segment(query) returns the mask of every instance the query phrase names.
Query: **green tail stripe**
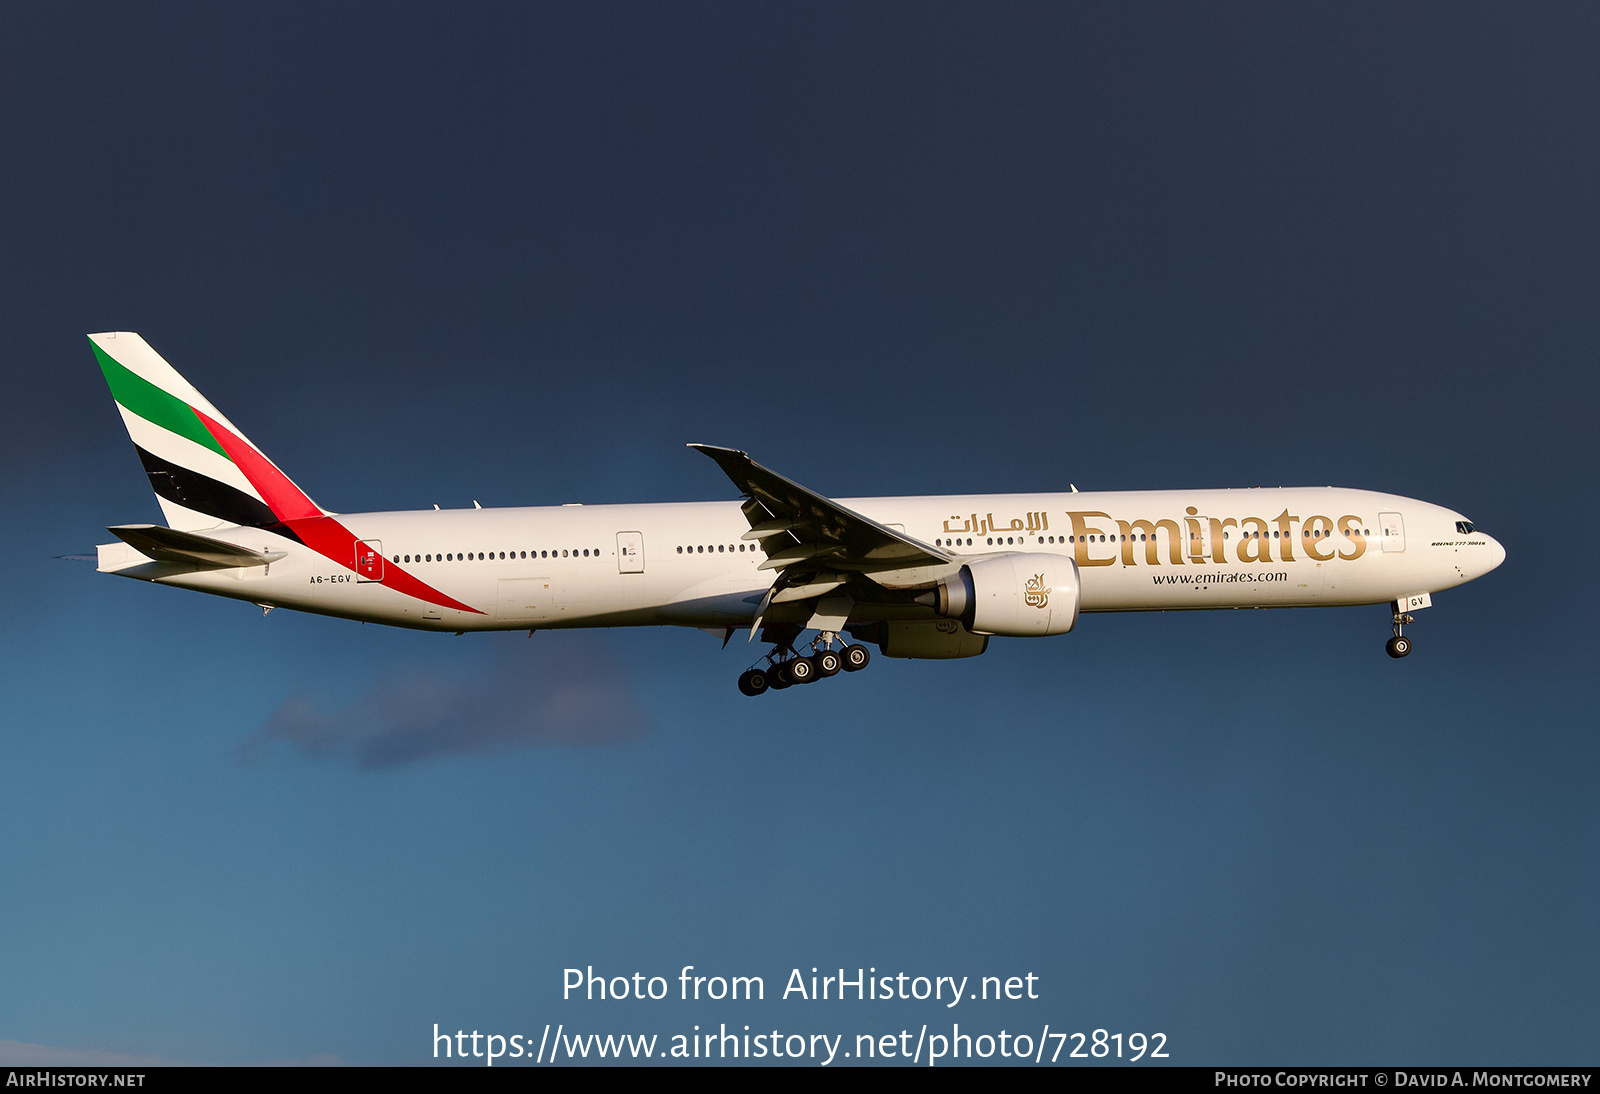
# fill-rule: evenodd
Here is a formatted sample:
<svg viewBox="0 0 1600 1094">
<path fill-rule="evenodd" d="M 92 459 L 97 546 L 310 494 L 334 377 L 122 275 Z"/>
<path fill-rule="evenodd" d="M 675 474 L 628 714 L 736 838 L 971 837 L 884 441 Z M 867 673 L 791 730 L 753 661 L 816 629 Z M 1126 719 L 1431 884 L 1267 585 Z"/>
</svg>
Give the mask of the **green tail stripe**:
<svg viewBox="0 0 1600 1094">
<path fill-rule="evenodd" d="M 227 454 L 186 402 L 166 392 L 122 366 L 91 341 L 91 345 L 115 400 L 124 408 L 152 423 L 213 450 L 226 458 Z"/>
</svg>

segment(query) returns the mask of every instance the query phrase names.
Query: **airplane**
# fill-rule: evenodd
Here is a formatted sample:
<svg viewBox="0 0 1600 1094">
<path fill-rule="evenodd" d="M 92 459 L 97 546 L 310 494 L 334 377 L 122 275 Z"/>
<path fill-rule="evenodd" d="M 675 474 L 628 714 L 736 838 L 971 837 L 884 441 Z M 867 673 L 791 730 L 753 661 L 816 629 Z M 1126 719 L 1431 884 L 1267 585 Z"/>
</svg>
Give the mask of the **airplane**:
<svg viewBox="0 0 1600 1094">
<path fill-rule="evenodd" d="M 118 542 L 97 546 L 98 571 L 250 602 L 372 623 L 443 632 L 666 625 L 702 628 L 727 640 L 744 630 L 770 648 L 737 679 L 741 692 L 753 696 L 865 668 L 871 643 L 888 658 L 945 659 L 982 655 L 992 637 L 1044 637 L 1072 632 L 1082 613 L 1387 604 L 1392 617 L 1387 654 L 1402 659 L 1412 648 L 1404 629 L 1438 592 L 1481 577 L 1504 562 L 1505 549 L 1458 512 L 1387 493 L 1328 487 L 1046 493 L 830 499 L 756 463 L 744 451 L 692 443 L 727 475 L 743 500 L 412 511 L 339 514 L 319 507 L 137 333 L 89 334 L 91 345 L 167 522 L 110 526 Z"/>
</svg>

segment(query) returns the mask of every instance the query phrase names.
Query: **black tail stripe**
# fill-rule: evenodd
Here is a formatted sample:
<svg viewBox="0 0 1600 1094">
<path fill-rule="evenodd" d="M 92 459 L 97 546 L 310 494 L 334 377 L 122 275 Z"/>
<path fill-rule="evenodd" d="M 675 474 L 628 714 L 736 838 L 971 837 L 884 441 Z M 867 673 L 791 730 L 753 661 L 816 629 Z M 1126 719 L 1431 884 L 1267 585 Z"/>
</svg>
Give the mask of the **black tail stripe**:
<svg viewBox="0 0 1600 1094">
<path fill-rule="evenodd" d="M 155 492 L 160 497 L 229 524 L 262 527 L 277 523 L 278 519 L 265 503 L 233 487 L 195 471 L 170 463 L 136 445 L 137 451 Z"/>
</svg>

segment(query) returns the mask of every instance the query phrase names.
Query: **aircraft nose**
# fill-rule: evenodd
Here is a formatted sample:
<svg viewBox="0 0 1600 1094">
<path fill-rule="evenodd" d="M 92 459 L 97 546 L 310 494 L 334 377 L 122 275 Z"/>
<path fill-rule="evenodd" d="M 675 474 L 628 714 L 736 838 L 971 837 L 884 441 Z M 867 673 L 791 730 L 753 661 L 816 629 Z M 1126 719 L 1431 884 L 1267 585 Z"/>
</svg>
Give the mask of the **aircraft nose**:
<svg viewBox="0 0 1600 1094">
<path fill-rule="evenodd" d="M 1506 551 L 1502 544 L 1492 537 L 1487 537 L 1490 552 L 1484 572 L 1486 573 L 1500 566 L 1506 558 Z"/>
</svg>

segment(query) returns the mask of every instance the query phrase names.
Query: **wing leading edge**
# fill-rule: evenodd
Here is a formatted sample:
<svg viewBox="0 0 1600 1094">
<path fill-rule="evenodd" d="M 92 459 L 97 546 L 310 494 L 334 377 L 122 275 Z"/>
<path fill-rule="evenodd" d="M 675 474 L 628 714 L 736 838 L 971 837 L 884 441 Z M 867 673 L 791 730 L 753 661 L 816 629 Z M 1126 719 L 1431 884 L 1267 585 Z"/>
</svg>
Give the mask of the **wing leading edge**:
<svg viewBox="0 0 1600 1094">
<path fill-rule="evenodd" d="M 744 506 L 752 527 L 745 539 L 760 539 L 765 546 L 773 546 L 761 568 L 785 572 L 804 563 L 841 570 L 866 573 L 949 563 L 954 556 L 851 510 L 753 461 L 746 452 L 700 444 L 688 445 L 714 461 L 749 500 L 759 507 Z"/>
<path fill-rule="evenodd" d="M 856 574 L 864 578 L 950 565 L 953 555 L 851 510 L 753 461 L 746 452 L 702 444 L 689 445 L 714 461 L 747 499 L 741 508 L 752 528 L 742 538 L 759 541 L 767 558 L 759 568 L 777 571 L 777 577 L 757 611 L 752 638 L 771 604 L 817 599 L 818 606 L 810 625 L 816 629 L 835 631 L 844 625 L 853 597 L 841 592 Z"/>
</svg>

